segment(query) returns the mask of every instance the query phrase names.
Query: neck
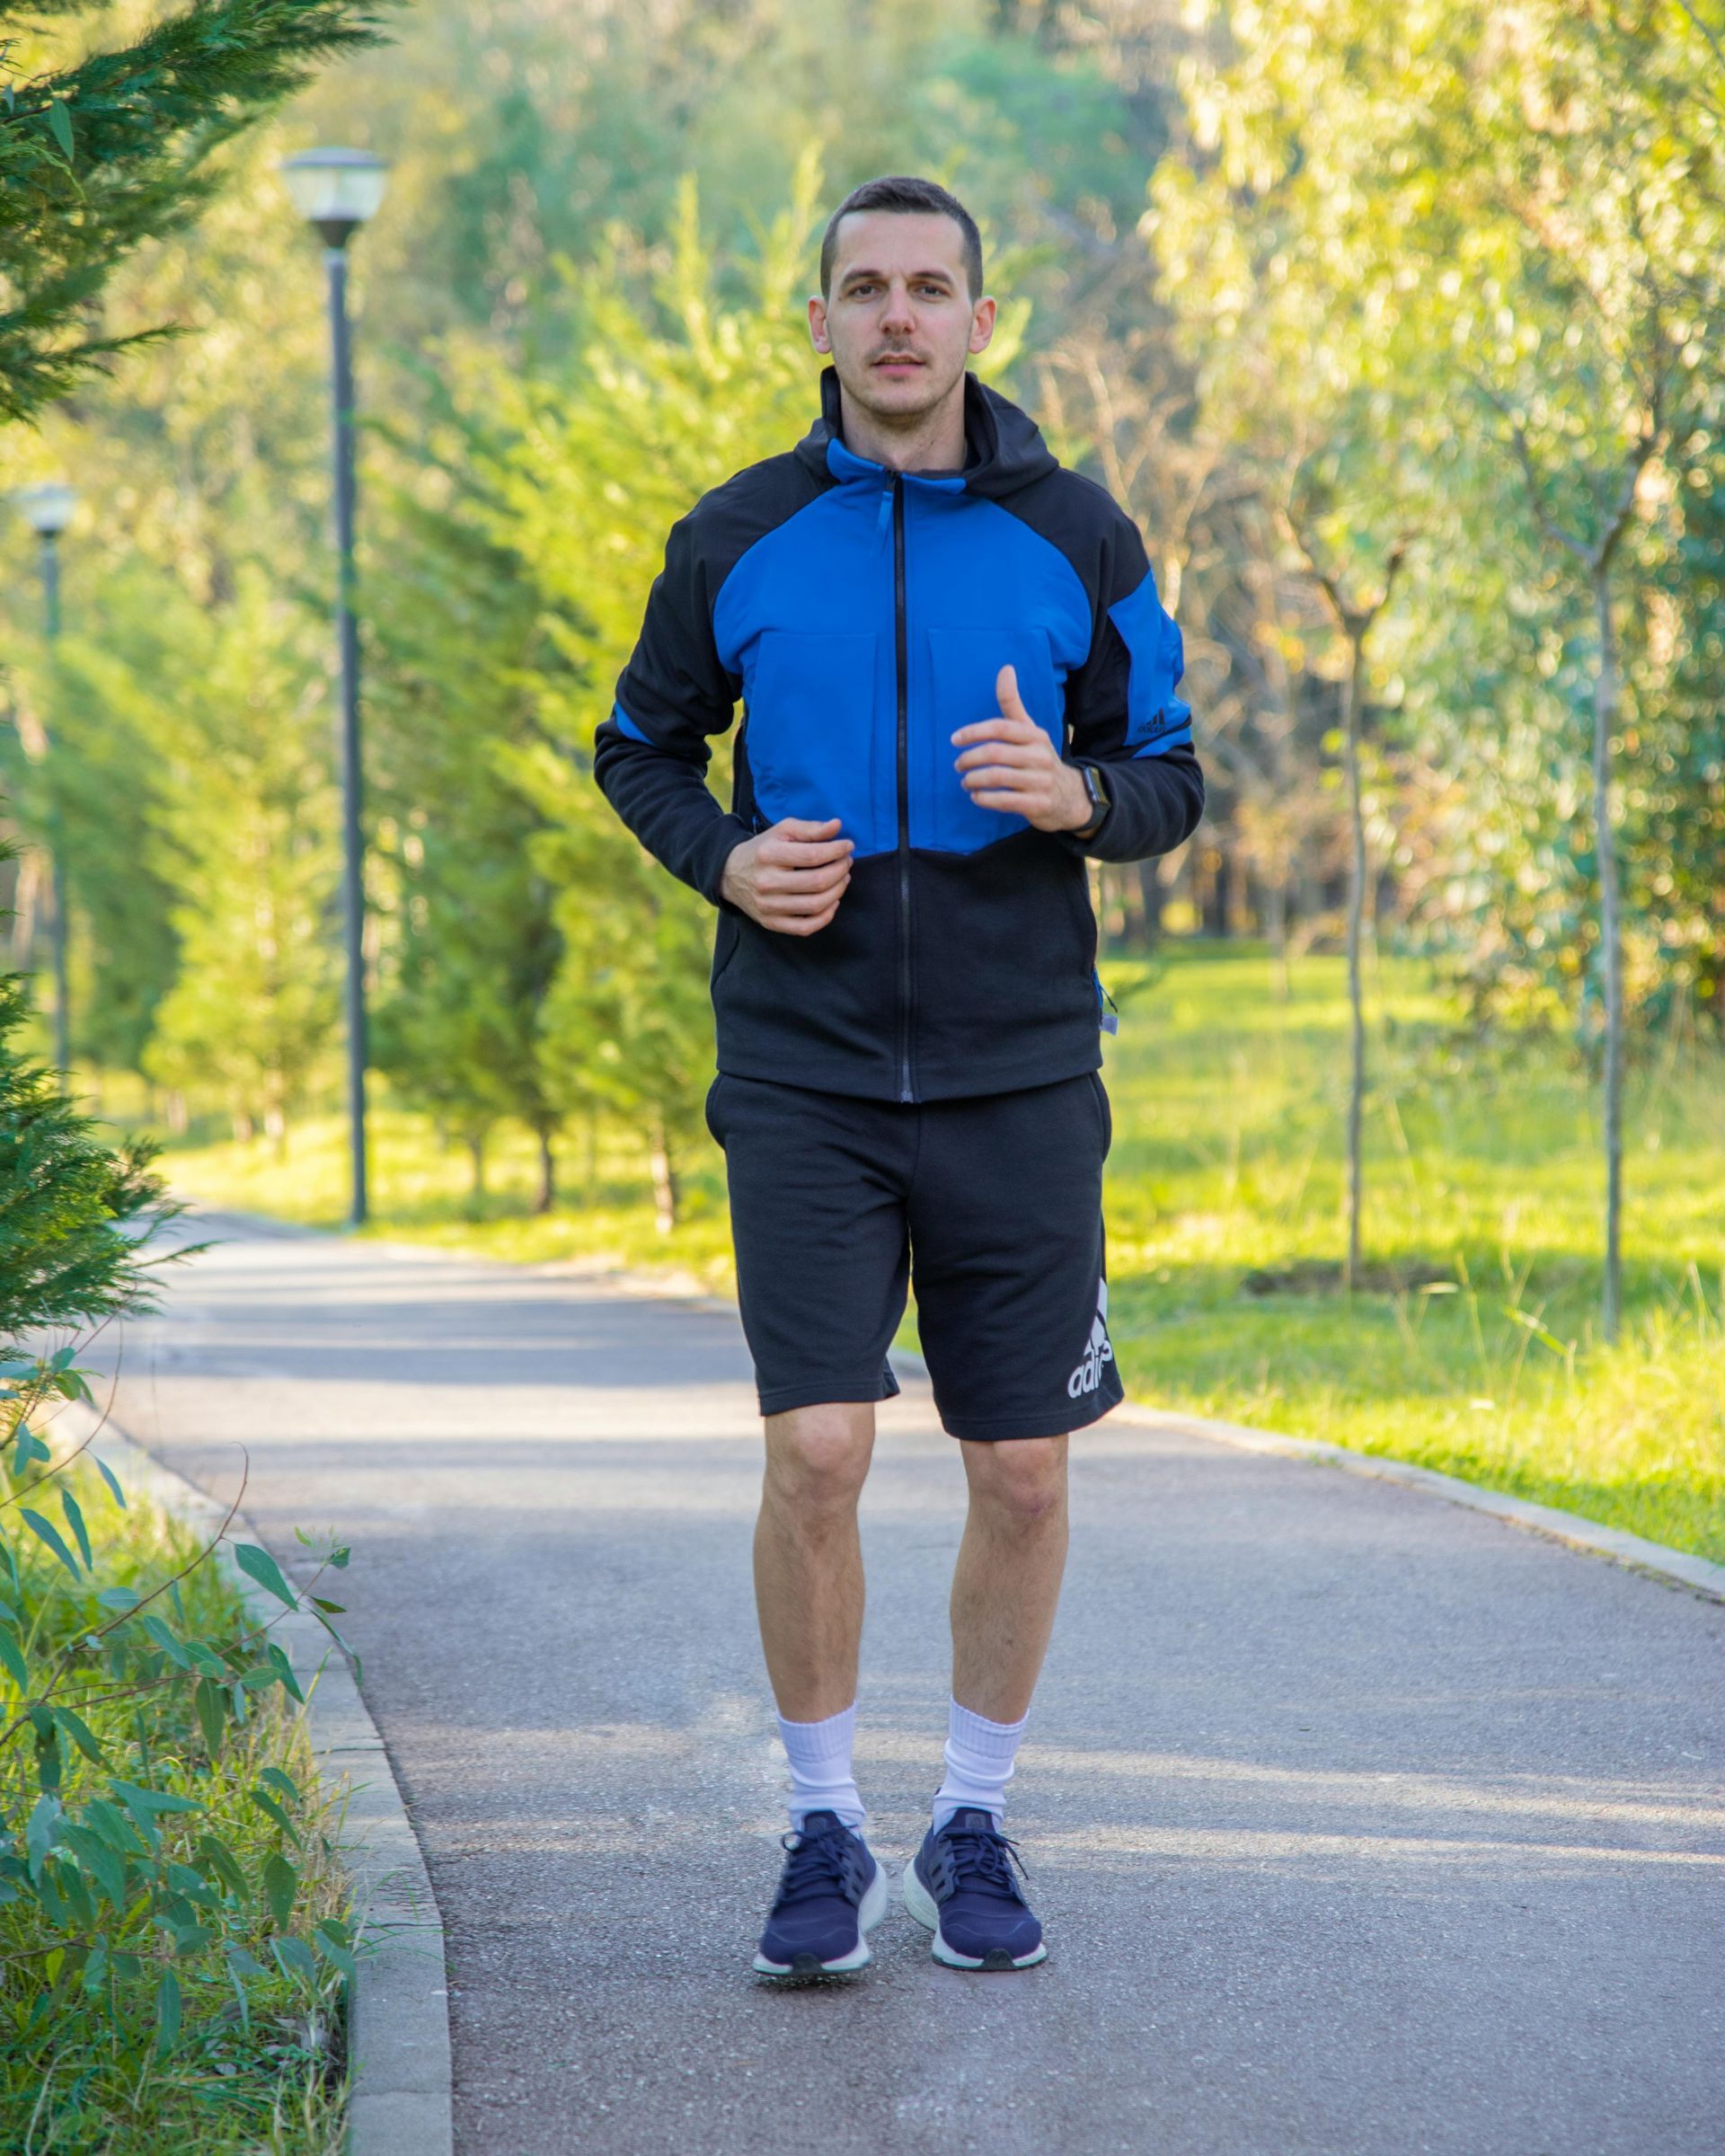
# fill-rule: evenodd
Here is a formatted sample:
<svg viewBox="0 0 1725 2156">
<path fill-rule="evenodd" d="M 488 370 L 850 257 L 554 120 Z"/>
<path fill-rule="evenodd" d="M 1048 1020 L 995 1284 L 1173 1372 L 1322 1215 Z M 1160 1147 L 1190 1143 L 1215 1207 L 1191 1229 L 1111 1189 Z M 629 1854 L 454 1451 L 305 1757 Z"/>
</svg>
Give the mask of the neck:
<svg viewBox="0 0 1725 2156">
<path fill-rule="evenodd" d="M 866 411 L 840 386 L 840 420 L 844 443 L 854 454 L 895 471 L 958 472 L 963 468 L 965 455 L 964 402 L 965 376 L 961 375 L 951 392 L 934 409 L 899 419 Z"/>
</svg>

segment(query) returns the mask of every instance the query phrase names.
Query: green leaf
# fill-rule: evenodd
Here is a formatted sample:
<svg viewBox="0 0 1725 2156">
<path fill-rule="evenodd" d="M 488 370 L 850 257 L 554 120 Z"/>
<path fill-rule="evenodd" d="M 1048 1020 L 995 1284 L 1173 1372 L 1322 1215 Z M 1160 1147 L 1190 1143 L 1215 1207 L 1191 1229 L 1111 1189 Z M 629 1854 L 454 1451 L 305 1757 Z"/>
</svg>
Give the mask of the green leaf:
<svg viewBox="0 0 1725 2156">
<path fill-rule="evenodd" d="M 354 1958 L 348 1946 L 324 1922 L 314 1927 L 314 1939 L 318 1948 L 349 1982 L 354 1981 L 356 1970 Z"/>
<path fill-rule="evenodd" d="M 152 1790 L 115 1778 L 111 1786 L 130 1810 L 148 1814 L 182 1814 L 198 1812 L 204 1808 L 198 1801 L 178 1794 Z"/>
<path fill-rule="evenodd" d="M 192 1663 L 184 1647 L 161 1617 L 152 1613 L 142 1619 L 143 1629 L 164 1650 L 179 1667 L 189 1670 Z"/>
<path fill-rule="evenodd" d="M 278 1851 L 266 1859 L 262 1870 L 262 1884 L 274 1922 L 279 1927 L 285 1928 L 289 1922 L 299 1884 L 298 1873 L 294 1865 Z"/>
<path fill-rule="evenodd" d="M 214 1835 L 206 1834 L 199 1840 L 196 1853 L 199 1863 L 241 1900 L 250 1899 L 249 1884 L 237 1860 L 227 1845 Z"/>
<path fill-rule="evenodd" d="M 305 1696 L 294 1674 L 290 1660 L 279 1645 L 272 1641 L 266 1644 L 265 1651 L 270 1663 L 282 1686 L 296 1702 L 305 1703 Z"/>
<path fill-rule="evenodd" d="M 155 2046 L 158 2055 L 164 2055 L 173 2048 L 179 2037 L 181 2014 L 181 1997 L 179 1983 L 172 1970 L 164 1970 L 157 1985 L 155 1998 L 156 2026 Z"/>
<path fill-rule="evenodd" d="M 272 1940 L 273 1950 L 285 1969 L 289 1969 L 314 1984 L 316 1980 L 316 1964 L 310 1948 L 299 1939 L 282 1936 Z"/>
<path fill-rule="evenodd" d="M 93 1566 L 92 1547 L 81 1508 L 69 1489 L 62 1488 L 60 1494 L 62 1509 L 76 1542 L 85 1569 L 90 1570 Z"/>
<path fill-rule="evenodd" d="M 50 102 L 48 114 L 50 128 L 66 158 L 70 162 L 75 155 L 72 124 L 66 102 L 57 98 Z"/>
<path fill-rule="evenodd" d="M 260 1780 L 268 1786 L 275 1789 L 289 1802 L 296 1803 L 301 1800 L 301 1791 L 288 1775 L 279 1768 L 271 1766 L 261 1771 Z"/>
<path fill-rule="evenodd" d="M 321 1612 L 332 1614 L 346 1613 L 346 1606 L 333 1601 L 313 1595 L 310 1599 L 314 1608 Z"/>
<path fill-rule="evenodd" d="M 363 1665 L 360 1657 L 341 1633 L 321 1611 L 314 1611 L 317 1620 L 352 1662 L 356 1682 L 363 1685 Z"/>
<path fill-rule="evenodd" d="M 94 1763 L 102 1764 L 103 1754 L 100 1742 L 87 1725 L 74 1710 L 56 1704 L 52 1709 L 56 1720 L 71 1736 L 79 1750 Z"/>
<path fill-rule="evenodd" d="M 58 1799 L 45 1793 L 38 1798 L 25 1828 L 30 1876 L 33 1880 L 40 1879 L 42 1866 L 58 1838 L 64 1814 Z"/>
<path fill-rule="evenodd" d="M 82 1577 L 77 1564 L 57 1528 L 41 1515 L 27 1507 L 20 1507 L 20 1516 L 66 1567 L 75 1580 Z"/>
<path fill-rule="evenodd" d="M 261 1789 L 254 1789 L 249 1792 L 250 1801 L 277 1823 L 298 1846 L 303 1846 L 299 1834 L 291 1819 L 276 1800 Z"/>
<path fill-rule="evenodd" d="M 297 1609 L 299 1605 L 297 1595 L 288 1584 L 275 1560 L 262 1548 L 249 1544 L 234 1544 L 234 1559 L 240 1568 L 290 1609 Z"/>
<path fill-rule="evenodd" d="M 103 1480 L 114 1500 L 122 1509 L 126 1508 L 127 1502 L 122 1489 L 111 1468 L 98 1454 L 91 1453 L 88 1456 Z"/>
<path fill-rule="evenodd" d="M 145 1845 L 120 1811 L 105 1800 L 98 1798 L 88 1800 L 84 1807 L 83 1818 L 86 1826 L 93 1830 L 110 1846 L 124 1855 L 144 1854 Z"/>
<path fill-rule="evenodd" d="M 91 1873 L 117 1910 L 123 1910 L 126 1902 L 127 1864 L 106 1842 L 84 1825 L 67 1825 L 63 1833 L 64 1843 L 74 1851 L 82 1865 Z"/>
<path fill-rule="evenodd" d="M 23 1473 L 34 1462 L 47 1462 L 51 1457 L 50 1449 L 21 1421 L 16 1429 L 13 1473 Z"/>
<path fill-rule="evenodd" d="M 100 1606 L 117 1612 L 125 1613 L 136 1609 L 143 1598 L 135 1589 L 122 1586 L 116 1586 L 102 1590 L 95 1598 Z"/>
<path fill-rule="evenodd" d="M 264 1977 L 267 1974 L 265 1968 L 247 1949 L 234 1942 L 229 1942 L 224 1950 L 231 1972 L 241 1977 Z"/>
<path fill-rule="evenodd" d="M 222 1688 L 207 1677 L 199 1678 L 194 1695 L 197 1716 L 208 1750 L 213 1756 L 220 1750 L 226 1726 L 226 1699 Z"/>
<path fill-rule="evenodd" d="M 27 1661 L 18 1642 L 9 1628 L 0 1628 L 0 1661 L 22 1693 L 29 1690 L 29 1676 Z"/>
</svg>

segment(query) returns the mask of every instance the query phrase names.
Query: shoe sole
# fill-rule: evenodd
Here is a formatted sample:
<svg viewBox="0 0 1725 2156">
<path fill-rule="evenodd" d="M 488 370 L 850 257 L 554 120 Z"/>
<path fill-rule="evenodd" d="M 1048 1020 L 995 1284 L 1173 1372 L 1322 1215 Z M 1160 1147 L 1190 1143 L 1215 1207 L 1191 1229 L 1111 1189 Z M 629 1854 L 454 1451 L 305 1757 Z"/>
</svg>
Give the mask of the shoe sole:
<svg viewBox="0 0 1725 2156">
<path fill-rule="evenodd" d="M 932 1957 L 944 1966 L 972 1972 L 1004 1973 L 1032 1967 L 1047 1958 L 1047 1941 L 1040 1941 L 1032 1952 L 1016 1958 L 1002 1948 L 994 1949 L 982 1957 L 962 1956 L 949 1945 L 941 1931 L 938 1905 L 916 1875 L 914 1861 L 906 1865 L 902 1877 L 902 1893 L 906 1908 L 914 1920 L 933 1933 Z"/>
<path fill-rule="evenodd" d="M 811 1953 L 795 1955 L 788 1965 L 772 1962 L 757 1952 L 752 1965 L 756 1975 L 794 1982 L 816 1981 L 823 1977 L 851 1975 L 868 1966 L 872 1957 L 865 1935 L 885 1918 L 890 1904 L 892 1888 L 884 1866 L 877 1858 L 875 1874 L 858 1908 L 859 1940 L 856 1947 L 846 1955 L 824 1962 Z"/>
</svg>

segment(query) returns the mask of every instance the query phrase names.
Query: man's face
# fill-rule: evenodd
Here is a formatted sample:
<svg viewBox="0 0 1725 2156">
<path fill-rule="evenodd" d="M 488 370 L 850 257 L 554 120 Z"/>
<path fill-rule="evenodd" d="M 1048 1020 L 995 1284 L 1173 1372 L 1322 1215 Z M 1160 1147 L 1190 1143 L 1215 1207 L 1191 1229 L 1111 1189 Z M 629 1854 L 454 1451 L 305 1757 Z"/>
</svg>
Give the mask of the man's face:
<svg viewBox="0 0 1725 2156">
<path fill-rule="evenodd" d="M 882 420 L 912 420 L 939 405 L 961 379 L 969 357 L 985 349 L 992 335 L 996 305 L 991 297 L 972 300 L 968 291 L 960 225 L 944 214 L 857 211 L 844 217 L 838 230 L 829 297 L 809 300 L 810 334 L 817 350 L 831 356 L 845 396 Z"/>
</svg>

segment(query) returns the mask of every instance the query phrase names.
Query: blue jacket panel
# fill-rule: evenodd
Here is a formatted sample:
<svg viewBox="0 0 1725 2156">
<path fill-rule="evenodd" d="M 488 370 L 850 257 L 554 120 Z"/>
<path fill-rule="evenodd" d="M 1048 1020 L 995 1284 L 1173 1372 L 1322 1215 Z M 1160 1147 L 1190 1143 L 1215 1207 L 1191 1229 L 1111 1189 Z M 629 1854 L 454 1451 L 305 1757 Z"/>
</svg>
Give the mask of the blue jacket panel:
<svg viewBox="0 0 1725 2156">
<path fill-rule="evenodd" d="M 720 907 L 712 982 L 722 1071 L 904 1100 L 998 1091 L 1064 1078 L 1100 1064 L 1095 936 L 1083 856 L 1130 861 L 1166 851 L 1190 834 L 1203 806 L 1177 628 L 1160 605 L 1137 529 L 1102 490 L 1057 465 L 1026 414 L 969 378 L 966 386 L 967 464 L 960 474 L 897 474 L 849 451 L 840 436 L 836 377 L 822 376 L 823 415 L 794 452 L 750 468 L 707 496 L 673 529 L 639 641 L 596 742 L 595 775 L 642 844 Z M 996 676 L 1011 663 L 1026 708 L 1062 755 L 1100 767 L 1113 805 L 1086 842 L 977 804 L 960 783 L 952 731 L 997 713 Z M 852 880 L 833 923 L 811 938 L 768 932 L 721 897 L 723 867 L 739 842 L 785 817 L 836 818 L 855 846 Z M 743 702 L 729 815 L 704 784 L 712 737 L 729 729 Z"/>
</svg>

